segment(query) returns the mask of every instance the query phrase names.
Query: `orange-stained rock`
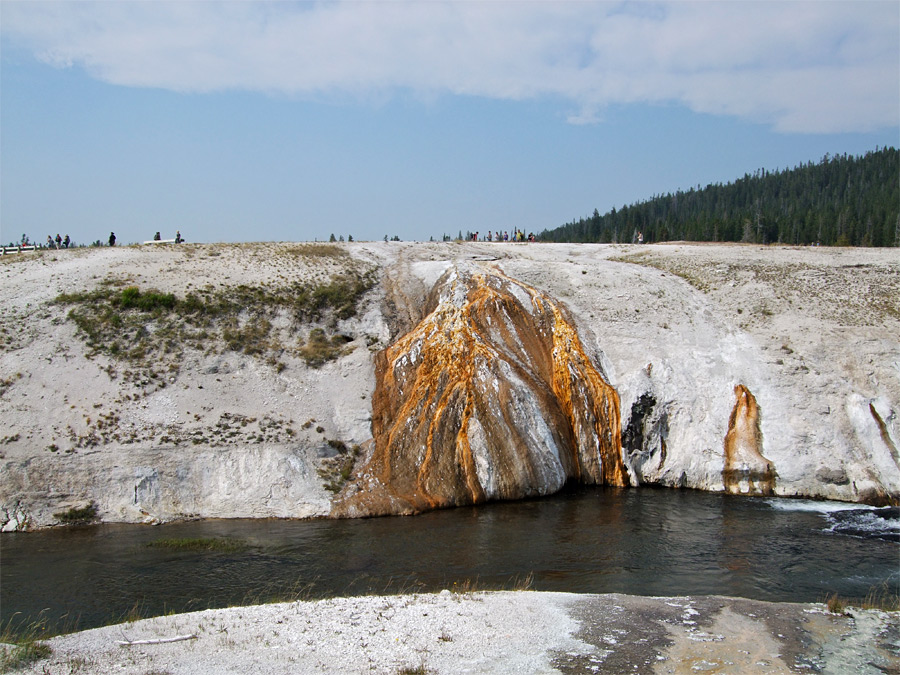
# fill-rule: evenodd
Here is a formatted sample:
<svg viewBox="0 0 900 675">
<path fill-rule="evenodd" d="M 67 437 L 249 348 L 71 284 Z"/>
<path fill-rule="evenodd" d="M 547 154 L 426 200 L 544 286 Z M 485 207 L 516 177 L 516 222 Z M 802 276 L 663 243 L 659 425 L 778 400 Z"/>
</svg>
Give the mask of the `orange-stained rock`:
<svg viewBox="0 0 900 675">
<path fill-rule="evenodd" d="M 735 385 L 736 402 L 730 416 L 728 431 L 724 440 L 725 459 L 723 471 L 723 481 L 726 491 L 733 493 L 760 495 L 770 495 L 774 493 L 776 474 L 774 464 L 762 455 L 762 434 L 760 428 L 760 414 L 757 402 L 752 393 L 743 385 Z"/>
<path fill-rule="evenodd" d="M 622 459 L 618 395 L 591 362 L 565 309 L 546 295 L 497 271 L 473 267 L 453 267 L 437 282 L 426 304 L 427 315 L 415 328 L 377 356 L 372 426 L 375 443 L 374 454 L 335 501 L 331 515 L 344 517 L 407 513 L 497 499 L 514 499 L 554 493 L 570 479 L 591 484 L 628 485 L 628 477 Z"/>
</svg>

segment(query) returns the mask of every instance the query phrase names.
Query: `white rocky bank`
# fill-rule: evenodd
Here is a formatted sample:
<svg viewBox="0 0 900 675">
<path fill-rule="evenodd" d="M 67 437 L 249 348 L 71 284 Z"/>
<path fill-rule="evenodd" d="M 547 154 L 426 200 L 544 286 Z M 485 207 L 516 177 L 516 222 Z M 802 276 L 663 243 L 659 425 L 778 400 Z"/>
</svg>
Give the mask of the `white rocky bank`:
<svg viewBox="0 0 900 675">
<path fill-rule="evenodd" d="M 4 302 L 0 311 L 0 524 L 5 532 L 57 524 L 56 514 L 93 503 L 102 521 L 153 522 L 192 517 L 304 517 L 328 515 L 332 497 L 320 473 L 338 445 L 369 447 L 374 355 L 419 320 L 424 294 L 450 264 L 461 259 L 492 266 L 563 301 L 577 320 L 582 339 L 620 395 L 625 458 L 633 482 L 723 491 L 724 444 L 738 384 L 746 386 L 758 403 L 763 456 L 776 470 L 775 494 L 855 501 L 896 502 L 900 496 L 900 253 L 895 249 L 836 249 L 677 244 L 639 247 L 621 245 L 341 243 L 346 255 L 311 255 L 295 244 L 208 245 L 71 250 L 5 256 L 0 262 Z M 318 368 L 308 367 L 291 342 L 310 331 L 281 315 L 271 322 L 282 341 L 276 359 L 230 351 L 222 343 L 186 348 L 163 384 L 127 377 L 128 364 L 104 354 L 90 355 L 64 305 L 52 303 L 59 293 L 90 290 L 110 281 L 184 295 L 191 290 L 277 284 L 299 279 L 319 283 L 344 270 L 377 268 L 380 281 L 364 298 L 355 318 L 331 321 L 327 329 L 351 337 L 345 355 Z"/>
</svg>

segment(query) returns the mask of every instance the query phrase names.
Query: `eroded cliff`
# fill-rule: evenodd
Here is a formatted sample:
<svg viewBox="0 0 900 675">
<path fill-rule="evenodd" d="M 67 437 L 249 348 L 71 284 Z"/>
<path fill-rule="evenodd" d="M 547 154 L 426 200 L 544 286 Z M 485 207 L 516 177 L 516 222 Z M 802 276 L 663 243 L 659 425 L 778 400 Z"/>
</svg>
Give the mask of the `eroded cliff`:
<svg viewBox="0 0 900 675">
<path fill-rule="evenodd" d="M 499 269 L 456 264 L 438 281 L 426 306 L 427 315 L 415 328 L 377 356 L 372 426 L 375 445 L 373 454 L 354 480 L 336 500 L 331 514 L 339 517 L 413 512 L 496 499 L 514 499 L 556 492 L 568 479 L 590 484 L 628 485 L 628 476 L 622 460 L 619 397 L 585 352 L 573 322 L 559 303 L 540 291 L 504 275 Z"/>
</svg>

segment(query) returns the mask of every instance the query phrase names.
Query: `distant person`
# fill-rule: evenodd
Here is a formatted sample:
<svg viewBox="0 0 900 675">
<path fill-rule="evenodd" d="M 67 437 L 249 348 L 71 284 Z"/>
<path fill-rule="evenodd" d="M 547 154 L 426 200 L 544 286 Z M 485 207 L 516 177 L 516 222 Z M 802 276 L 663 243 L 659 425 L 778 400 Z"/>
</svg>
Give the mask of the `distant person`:
<svg viewBox="0 0 900 675">
<path fill-rule="evenodd" d="M 110 247 L 114 247 L 116 243 L 116 236 L 114 232 L 111 232 L 109 238 L 109 245 Z"/>
<path fill-rule="evenodd" d="M 180 231 L 176 231 L 175 243 L 178 244 L 182 243 L 184 241 L 182 237 L 181 236 Z"/>
<path fill-rule="evenodd" d="M 643 242 L 643 236 L 642 232 L 638 232 L 637 241 L 638 244 L 642 244 Z"/>
<path fill-rule="evenodd" d="M 53 248 L 53 241 L 51 235 L 48 235 L 46 244 L 47 248 Z"/>
<path fill-rule="evenodd" d="M 56 244 L 56 248 L 59 249 L 61 248 L 62 240 L 62 239 L 59 233 L 56 234 L 55 240 Z"/>
<path fill-rule="evenodd" d="M 66 249 L 69 247 L 71 240 L 70 241 L 70 237 L 67 233 L 63 241 L 63 244 Z"/>
</svg>

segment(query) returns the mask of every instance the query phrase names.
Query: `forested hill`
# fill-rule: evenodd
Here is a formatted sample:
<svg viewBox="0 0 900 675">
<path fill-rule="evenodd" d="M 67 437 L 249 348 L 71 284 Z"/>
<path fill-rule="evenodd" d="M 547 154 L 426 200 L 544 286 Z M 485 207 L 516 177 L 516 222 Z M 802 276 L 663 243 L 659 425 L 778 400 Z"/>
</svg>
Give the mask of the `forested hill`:
<svg viewBox="0 0 900 675">
<path fill-rule="evenodd" d="M 805 244 L 871 246 L 900 246 L 900 152 L 894 148 L 885 148 L 859 156 L 826 156 L 820 161 L 777 172 L 760 170 L 726 185 L 712 184 L 704 188 L 661 195 L 602 215 L 595 209 L 593 215 L 541 233 L 541 240 L 561 242 L 634 242 L 640 232 L 645 243 L 673 240 Z"/>
</svg>

